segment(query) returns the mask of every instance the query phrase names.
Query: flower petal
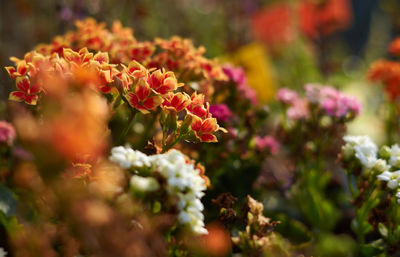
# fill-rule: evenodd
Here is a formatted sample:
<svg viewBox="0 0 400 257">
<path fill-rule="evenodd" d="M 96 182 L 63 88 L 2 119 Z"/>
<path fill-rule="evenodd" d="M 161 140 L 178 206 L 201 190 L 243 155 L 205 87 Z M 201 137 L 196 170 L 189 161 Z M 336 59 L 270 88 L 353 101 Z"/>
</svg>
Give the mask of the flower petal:
<svg viewBox="0 0 400 257">
<path fill-rule="evenodd" d="M 9 96 L 9 100 L 16 101 L 20 102 L 25 100 L 26 94 L 23 92 L 18 91 L 15 91 L 11 92 Z"/>
<path fill-rule="evenodd" d="M 16 80 L 16 86 L 18 90 L 23 92 L 27 93 L 30 87 L 30 83 L 28 78 L 25 76 L 23 77 L 18 77 Z"/>
<path fill-rule="evenodd" d="M 25 103 L 29 104 L 30 105 L 36 105 L 37 103 L 38 96 L 36 95 L 30 95 L 25 98 Z"/>
<path fill-rule="evenodd" d="M 215 135 L 209 134 L 204 134 L 200 135 L 200 141 L 205 142 L 218 142 L 218 141 Z"/>
</svg>

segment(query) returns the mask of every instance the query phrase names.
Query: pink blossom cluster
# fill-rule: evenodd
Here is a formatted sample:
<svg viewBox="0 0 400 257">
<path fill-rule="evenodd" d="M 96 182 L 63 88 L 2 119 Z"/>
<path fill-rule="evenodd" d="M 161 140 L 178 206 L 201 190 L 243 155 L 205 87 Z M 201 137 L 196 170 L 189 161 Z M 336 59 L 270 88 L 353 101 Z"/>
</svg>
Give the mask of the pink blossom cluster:
<svg viewBox="0 0 400 257">
<path fill-rule="evenodd" d="M 243 69 L 239 67 L 236 68 L 229 64 L 227 64 L 222 67 L 222 69 L 226 76 L 228 76 L 229 80 L 237 84 L 237 88 L 240 95 L 242 95 L 251 102 L 252 105 L 256 105 L 258 102 L 256 92 L 248 85 L 247 80 L 245 73 Z"/>
<path fill-rule="evenodd" d="M 280 148 L 280 144 L 279 143 L 276 139 L 271 136 L 259 137 L 261 136 L 256 136 L 255 139 L 255 147 L 258 151 L 265 152 L 263 151 L 268 151 L 272 154 L 277 154 Z"/>
<path fill-rule="evenodd" d="M 347 95 L 330 86 L 324 86 L 316 84 L 307 84 L 305 87 L 306 97 L 300 98 L 296 92 L 287 88 L 283 88 L 278 91 L 277 100 L 288 106 L 287 113 L 288 118 L 296 120 L 305 119 L 309 118 L 310 114 L 310 109 L 312 105 L 316 106 L 322 110 L 324 114 L 332 117 L 339 118 L 345 117 L 350 113 L 356 117 L 361 111 L 361 104 L 355 97 Z"/>
<path fill-rule="evenodd" d="M 225 104 L 214 104 L 216 105 L 211 105 L 209 110 L 213 117 L 217 118 L 218 121 L 227 122 L 232 115 L 232 113 L 228 106 Z"/>
<path fill-rule="evenodd" d="M 15 140 L 16 134 L 14 127 L 9 123 L 5 121 L 0 121 L 0 143 L 5 143 L 9 145 L 12 145 L 13 141 Z"/>
<path fill-rule="evenodd" d="M 338 90 L 330 86 L 323 86 L 316 84 L 307 84 L 305 87 L 307 99 L 311 102 L 320 105 L 327 115 L 334 117 L 345 117 L 348 113 L 352 113 L 356 116 L 360 113 L 361 109 L 361 105 L 359 101 L 355 97 L 347 95 L 342 93 Z"/>
</svg>

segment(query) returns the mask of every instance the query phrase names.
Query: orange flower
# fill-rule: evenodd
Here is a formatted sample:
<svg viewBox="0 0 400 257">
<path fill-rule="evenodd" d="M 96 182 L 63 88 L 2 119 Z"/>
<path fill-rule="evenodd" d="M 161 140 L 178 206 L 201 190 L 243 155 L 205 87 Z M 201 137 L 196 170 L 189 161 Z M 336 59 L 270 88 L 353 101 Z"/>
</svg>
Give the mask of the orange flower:
<svg viewBox="0 0 400 257">
<path fill-rule="evenodd" d="M 214 133 L 220 130 L 224 131 L 224 129 L 219 127 L 215 118 L 208 118 L 204 119 L 204 120 L 196 116 L 193 116 L 191 127 L 192 129 L 195 133 L 197 138 L 202 142 L 216 142 L 218 141 Z"/>
<path fill-rule="evenodd" d="M 144 79 L 140 79 L 135 89 L 135 93 L 131 92 L 126 95 L 126 96 L 130 103 L 132 107 L 134 107 L 144 114 L 146 114 L 150 111 L 154 110 L 162 103 L 163 99 L 152 91 L 152 90 Z"/>
<path fill-rule="evenodd" d="M 136 61 L 131 61 L 127 67 L 122 64 L 123 68 L 124 66 L 124 71 L 134 79 L 139 79 L 145 77 L 147 77 L 148 73 L 148 70 L 142 65 Z"/>
<path fill-rule="evenodd" d="M 32 105 L 36 105 L 37 103 L 38 96 L 37 95 L 40 91 L 40 87 L 38 83 L 36 83 L 32 85 L 30 82 L 28 77 L 24 76 L 25 77 L 17 77 L 16 82 L 16 86 L 18 90 L 19 91 L 14 91 L 10 93 L 9 97 L 9 101 L 10 100 L 21 102 L 23 101 L 28 104 Z"/>
<path fill-rule="evenodd" d="M 28 66 L 25 60 L 19 60 L 17 63 L 17 68 L 11 66 L 5 67 L 5 68 L 10 76 L 11 78 L 15 79 L 18 77 L 20 77 L 26 75 L 30 68 L 29 64 Z"/>
<path fill-rule="evenodd" d="M 82 66 L 89 63 L 93 56 L 93 53 L 89 53 L 88 49 L 86 47 L 81 49 L 80 48 L 79 52 L 76 52 L 69 48 L 64 48 L 63 51 L 63 55 L 66 60 L 72 64 L 79 66 Z"/>
<path fill-rule="evenodd" d="M 393 55 L 399 56 L 400 54 L 400 37 L 398 38 L 397 38 L 390 43 L 389 48 L 389 53 Z"/>
<path fill-rule="evenodd" d="M 175 93 L 169 92 L 164 98 L 164 100 L 161 106 L 164 109 L 172 111 L 179 112 L 186 108 L 191 102 L 190 97 L 185 93 L 180 93 L 182 92 Z"/>
<path fill-rule="evenodd" d="M 183 85 L 184 84 L 178 84 L 175 76 L 173 72 L 161 72 L 161 70 L 157 70 L 150 75 L 147 81 L 150 87 L 156 92 L 162 95 L 168 94 L 167 93 L 175 90 L 179 87 Z"/>
<path fill-rule="evenodd" d="M 385 84 L 386 88 L 385 89 L 389 96 L 391 100 L 397 99 L 400 95 L 400 63 L 398 62 L 382 60 L 378 60 L 372 64 L 368 73 L 368 78 L 373 81 L 380 81 Z"/>
<path fill-rule="evenodd" d="M 191 114 L 201 118 L 205 118 L 204 117 L 208 118 L 210 115 L 209 116 L 208 105 L 206 108 L 204 105 L 204 95 L 202 94 L 197 94 L 197 92 L 194 92 L 191 97 L 191 103 L 188 107 L 187 105 L 187 111 Z"/>
</svg>

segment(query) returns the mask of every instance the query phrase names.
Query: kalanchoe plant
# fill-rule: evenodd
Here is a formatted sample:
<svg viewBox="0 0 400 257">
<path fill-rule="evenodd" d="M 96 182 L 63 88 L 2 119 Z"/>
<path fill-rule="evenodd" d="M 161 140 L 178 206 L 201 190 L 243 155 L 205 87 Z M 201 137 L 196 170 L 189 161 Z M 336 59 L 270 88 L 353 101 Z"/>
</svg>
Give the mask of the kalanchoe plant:
<svg viewBox="0 0 400 257">
<path fill-rule="evenodd" d="M 282 145 L 287 145 L 284 159 L 290 163 L 286 166 L 292 167 L 292 174 L 283 182 L 282 190 L 290 192 L 288 199 L 290 203 L 295 203 L 305 220 L 315 231 L 331 231 L 335 227 L 340 215 L 335 205 L 334 199 L 328 197 L 327 188 L 340 176 L 337 171 L 339 167 L 335 163 L 335 156 L 340 152 L 340 146 L 337 142 L 337 137 L 342 137 L 346 129 L 346 123 L 352 120 L 360 113 L 361 105 L 354 97 L 347 95 L 332 87 L 315 84 L 306 84 L 305 89 L 305 96 L 301 97 L 297 92 L 286 88 L 280 89 L 276 97 L 282 108 L 282 114 L 280 122 L 280 133 L 279 137 Z M 304 203 L 304 199 L 310 200 Z"/>
<path fill-rule="evenodd" d="M 207 179 L 204 174 L 204 170 L 196 166 L 180 152 L 174 149 L 169 151 L 168 153 L 148 156 L 139 151 L 119 146 L 112 149 L 110 160 L 118 164 L 122 167 L 130 170 L 133 174 L 130 179 L 130 186 L 133 191 L 137 193 L 146 195 L 151 193 L 156 200 L 150 200 L 150 208 L 159 208 L 154 212 L 159 212 L 162 210 L 175 214 L 180 225 L 189 227 L 195 234 L 204 234 L 208 232 L 204 227 L 203 205 L 200 200 L 203 195 L 207 185 Z M 154 197 L 155 190 L 160 196 Z"/>
<path fill-rule="evenodd" d="M 347 173 L 348 183 L 352 201 L 355 209 L 355 216 L 351 225 L 352 229 L 356 235 L 360 246 L 359 251 L 361 255 L 366 256 L 373 254 L 385 253 L 388 256 L 393 256 L 399 254 L 400 232 L 400 196 L 399 192 L 400 188 L 399 160 L 400 147 L 396 144 L 390 147 L 386 146 L 382 146 L 380 150 L 370 138 L 366 136 L 347 136 L 343 138 L 346 143 L 342 148 L 341 158 Z"/>
</svg>

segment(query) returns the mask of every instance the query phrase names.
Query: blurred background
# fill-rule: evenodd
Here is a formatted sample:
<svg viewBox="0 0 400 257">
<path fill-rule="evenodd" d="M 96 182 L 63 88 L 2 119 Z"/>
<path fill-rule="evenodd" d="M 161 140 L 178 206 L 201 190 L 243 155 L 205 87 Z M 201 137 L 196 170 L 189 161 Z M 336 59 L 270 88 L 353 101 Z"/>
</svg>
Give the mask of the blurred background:
<svg viewBox="0 0 400 257">
<path fill-rule="evenodd" d="M 191 38 L 196 45 L 205 45 L 208 57 L 218 57 L 244 67 L 249 78 L 249 84 L 256 89 L 261 102 L 272 101 L 277 88 L 284 86 L 297 89 L 309 82 L 316 82 L 333 85 L 357 95 L 367 104 L 364 109 L 364 114 L 353 126 L 358 130 L 377 138 L 380 133 L 380 126 L 365 126 L 366 122 L 376 119 L 375 107 L 380 100 L 372 86 L 365 90 L 367 82 L 365 74 L 371 62 L 379 58 L 387 57 L 387 45 L 400 30 L 400 1 L 394 0 L 212 0 L 68 0 L 0 0 L 0 67 L 10 65 L 9 56 L 15 56 L 21 58 L 23 54 L 32 49 L 41 42 L 50 42 L 53 37 L 74 28 L 74 20 L 92 17 L 109 25 L 115 20 L 120 20 L 123 25 L 133 28 L 135 36 L 138 40 L 150 40 L 157 36 L 167 38 L 173 35 Z M 0 99 L 5 100 L 13 86 L 13 82 L 2 67 L 0 74 Z"/>
</svg>

